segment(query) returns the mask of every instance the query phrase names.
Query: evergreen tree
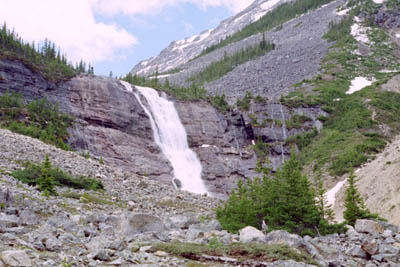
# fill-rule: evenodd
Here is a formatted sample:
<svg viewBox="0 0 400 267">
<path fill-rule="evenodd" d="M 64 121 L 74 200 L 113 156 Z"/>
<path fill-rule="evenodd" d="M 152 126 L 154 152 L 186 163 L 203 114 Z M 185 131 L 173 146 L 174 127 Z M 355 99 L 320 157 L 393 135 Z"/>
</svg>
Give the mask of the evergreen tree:
<svg viewBox="0 0 400 267">
<path fill-rule="evenodd" d="M 283 229 L 296 234 L 305 235 L 327 234 L 335 232 L 343 232 L 344 228 L 342 224 L 331 224 L 322 216 L 316 201 L 316 196 L 306 176 L 302 175 L 299 163 L 293 152 L 290 160 L 286 162 L 282 169 L 277 171 L 274 179 L 270 179 L 266 170 L 263 180 L 257 179 L 249 180 L 247 184 L 239 183 L 237 189 L 233 190 L 228 202 L 217 209 L 217 217 L 224 229 L 232 232 L 236 232 L 245 226 L 249 225 L 261 228 L 263 221 L 268 225 L 268 229 L 273 230 Z"/>
<path fill-rule="evenodd" d="M 320 217 L 322 220 L 326 220 L 329 222 L 334 222 L 335 220 L 335 215 L 333 210 L 332 209 L 332 205 L 328 204 L 325 196 L 326 192 L 326 190 L 323 186 L 323 182 L 322 180 L 321 173 L 318 173 L 318 174 L 316 178 L 317 185 L 315 195 L 316 193 L 316 204 Z"/>
<path fill-rule="evenodd" d="M 48 155 L 46 155 L 45 160 L 42 165 L 41 170 L 41 175 L 38 179 L 37 183 L 38 185 L 38 189 L 43 192 L 44 195 L 57 195 L 57 193 L 55 187 L 55 181 L 54 177 L 52 177 L 50 173 L 51 167 L 51 163 L 49 159 Z"/>
<path fill-rule="evenodd" d="M 269 221 L 271 221 L 273 227 L 281 226 L 290 232 L 304 235 L 305 234 L 313 235 L 314 228 L 318 226 L 320 219 L 318 210 L 315 201 L 315 196 L 306 176 L 301 174 L 300 166 L 295 156 L 293 152 L 290 160 L 286 162 L 283 168 L 276 173 L 276 180 L 277 204 L 276 202 L 277 210 L 272 216 Z"/>
<path fill-rule="evenodd" d="M 368 208 L 365 207 L 364 201 L 358 190 L 355 185 L 356 181 L 356 177 L 352 168 L 348 180 L 348 186 L 346 190 L 345 203 L 345 207 L 346 209 L 343 214 L 346 223 L 350 225 L 354 225 L 357 219 L 382 219 L 376 214 L 371 213 Z"/>
</svg>

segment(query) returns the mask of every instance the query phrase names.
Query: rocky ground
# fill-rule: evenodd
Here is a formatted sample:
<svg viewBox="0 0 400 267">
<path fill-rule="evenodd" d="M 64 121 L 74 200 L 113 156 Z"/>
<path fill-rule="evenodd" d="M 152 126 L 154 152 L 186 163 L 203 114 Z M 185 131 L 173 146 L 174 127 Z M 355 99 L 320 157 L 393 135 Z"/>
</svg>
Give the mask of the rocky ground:
<svg viewBox="0 0 400 267">
<path fill-rule="evenodd" d="M 97 160 L 85 158 L 77 153 L 63 151 L 31 138 L 12 133 L 7 130 L 0 130 L 0 266 L 203 266 L 312 266 L 303 263 L 275 258 L 268 261 L 246 260 L 230 257 L 200 255 L 195 259 L 203 261 L 195 263 L 193 255 L 189 253 L 184 257 L 178 257 L 156 248 L 156 243 L 175 244 L 170 242 L 195 243 L 210 247 L 213 242 L 219 246 L 240 243 L 256 242 L 266 244 L 286 244 L 300 253 L 307 255 L 322 266 L 396 266 L 399 262 L 400 240 L 399 227 L 391 225 L 380 224 L 370 221 L 359 221 L 354 229 L 350 228 L 346 234 L 312 238 L 292 235 L 284 231 L 274 231 L 266 235 L 256 229 L 249 227 L 241 231 L 239 235 L 230 234 L 222 230 L 220 224 L 214 219 L 213 208 L 219 205 L 219 201 L 215 199 L 174 190 L 171 186 L 153 181 L 134 174 L 119 171 L 101 164 Z M 26 161 L 41 162 L 47 154 L 53 164 L 75 175 L 85 175 L 99 178 L 105 184 L 105 191 L 100 192 L 76 190 L 58 187 L 59 196 L 45 197 L 33 187 L 21 183 L 9 175 L 13 170 L 21 168 L 21 164 Z"/>
</svg>

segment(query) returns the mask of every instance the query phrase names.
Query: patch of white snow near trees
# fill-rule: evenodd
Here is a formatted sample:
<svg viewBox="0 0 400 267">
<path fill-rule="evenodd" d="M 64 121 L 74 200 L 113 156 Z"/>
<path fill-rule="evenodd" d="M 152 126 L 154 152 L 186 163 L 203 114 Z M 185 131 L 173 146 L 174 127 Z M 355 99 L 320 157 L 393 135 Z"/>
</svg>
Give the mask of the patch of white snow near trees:
<svg viewBox="0 0 400 267">
<path fill-rule="evenodd" d="M 369 43 L 369 39 L 367 35 L 367 28 L 362 26 L 359 22 L 360 22 L 360 19 L 357 17 L 355 17 L 355 22 L 351 27 L 351 34 L 358 42 L 362 42 L 367 44 Z"/>
<path fill-rule="evenodd" d="M 268 12 L 277 4 L 281 1 L 279 0 L 271 0 L 269 1 L 264 3 L 260 6 L 262 10 L 259 12 L 253 15 L 253 16 L 252 20 L 255 21 L 259 20 L 262 17 Z"/>
<path fill-rule="evenodd" d="M 361 90 L 366 87 L 372 85 L 373 81 L 371 81 L 363 77 L 357 77 L 351 81 L 351 85 L 349 89 L 346 93 L 348 95 L 350 95 L 356 92 Z"/>
<path fill-rule="evenodd" d="M 397 33 L 396 35 L 397 36 L 395 37 L 400 39 L 400 33 Z"/>
<path fill-rule="evenodd" d="M 343 10 L 342 10 L 338 12 L 337 11 L 337 15 L 342 16 L 346 15 L 349 11 L 351 9 L 345 9 Z"/>
<path fill-rule="evenodd" d="M 377 4 L 381 4 L 385 2 L 385 0 L 373 0 L 373 2 Z"/>
<path fill-rule="evenodd" d="M 335 206 L 334 205 L 336 199 L 336 195 L 346 182 L 348 180 L 346 179 L 343 181 L 341 181 L 337 183 L 334 187 L 325 193 L 325 197 L 327 201 L 327 205 Z"/>
<path fill-rule="evenodd" d="M 383 73 L 396 73 L 400 71 L 398 70 L 381 70 L 378 72 Z"/>
</svg>

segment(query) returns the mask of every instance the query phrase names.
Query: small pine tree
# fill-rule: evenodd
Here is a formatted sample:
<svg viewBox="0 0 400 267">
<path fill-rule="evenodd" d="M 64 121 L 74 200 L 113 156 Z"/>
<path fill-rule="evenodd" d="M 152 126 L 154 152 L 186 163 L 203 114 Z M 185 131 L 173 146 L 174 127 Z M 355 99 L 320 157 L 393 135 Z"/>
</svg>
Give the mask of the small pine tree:
<svg viewBox="0 0 400 267">
<path fill-rule="evenodd" d="M 316 178 L 317 186 L 315 190 L 316 200 L 316 205 L 318 209 L 318 211 L 322 220 L 326 220 L 329 222 L 335 223 L 335 215 L 333 210 L 332 209 L 332 205 L 328 204 L 325 196 L 326 192 L 326 190 L 323 186 L 323 182 L 322 180 L 321 173 L 318 173 L 318 174 Z"/>
<path fill-rule="evenodd" d="M 39 190 L 43 192 L 43 195 L 57 195 L 57 193 L 55 187 L 55 182 L 54 177 L 50 176 L 51 164 L 48 155 L 46 155 L 45 160 L 42 165 L 41 170 L 41 174 L 37 181 L 38 189 Z"/>
<path fill-rule="evenodd" d="M 346 189 L 345 204 L 346 209 L 343 214 L 346 223 L 350 225 L 354 225 L 357 219 L 381 219 L 378 215 L 370 212 L 366 207 L 363 199 L 355 185 L 356 181 L 356 177 L 352 168 L 348 180 L 348 188 Z"/>
</svg>

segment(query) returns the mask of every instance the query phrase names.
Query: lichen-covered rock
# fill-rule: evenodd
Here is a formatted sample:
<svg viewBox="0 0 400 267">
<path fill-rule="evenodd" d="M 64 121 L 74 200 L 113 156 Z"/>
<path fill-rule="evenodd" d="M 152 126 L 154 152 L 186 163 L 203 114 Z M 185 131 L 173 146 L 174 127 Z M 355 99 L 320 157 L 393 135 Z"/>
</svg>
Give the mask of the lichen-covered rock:
<svg viewBox="0 0 400 267">
<path fill-rule="evenodd" d="M 360 233 L 366 233 L 374 235 L 375 234 L 382 234 L 384 231 L 384 227 L 377 222 L 372 220 L 360 219 L 361 220 L 357 220 L 355 224 L 355 230 Z"/>
<path fill-rule="evenodd" d="M 4 263 L 6 266 L 13 267 L 28 267 L 32 266 L 31 260 L 30 259 L 26 252 L 22 250 L 7 250 L 9 251 L 4 251 L 0 253 L 0 258 Z"/>
<path fill-rule="evenodd" d="M 266 236 L 266 240 L 265 238 L 266 243 L 271 244 L 283 244 L 287 245 L 291 247 L 298 248 L 302 246 L 304 241 L 303 240 L 300 236 L 294 234 L 290 234 L 289 232 L 282 230 L 278 230 L 270 232 Z"/>
<path fill-rule="evenodd" d="M 247 226 L 239 231 L 240 241 L 244 243 L 257 242 L 265 243 L 266 239 L 266 236 L 259 230 L 251 226 Z"/>
</svg>

